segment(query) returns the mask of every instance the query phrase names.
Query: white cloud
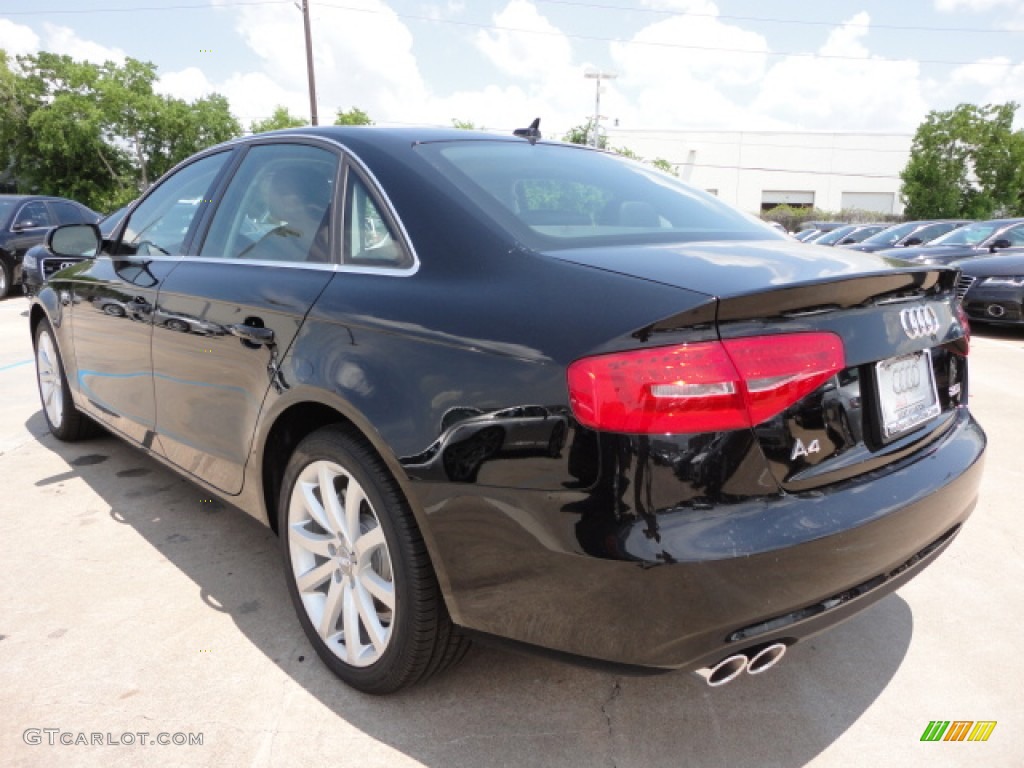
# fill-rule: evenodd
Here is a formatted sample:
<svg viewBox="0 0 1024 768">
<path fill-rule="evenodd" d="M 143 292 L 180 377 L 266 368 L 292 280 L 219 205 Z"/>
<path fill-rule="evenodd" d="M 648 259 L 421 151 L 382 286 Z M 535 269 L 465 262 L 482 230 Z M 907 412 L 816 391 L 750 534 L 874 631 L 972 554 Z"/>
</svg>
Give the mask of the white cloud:
<svg viewBox="0 0 1024 768">
<path fill-rule="evenodd" d="M 761 84 L 761 91 L 752 104 L 754 111 L 789 121 L 792 126 L 803 129 L 856 130 L 890 130 L 913 131 L 928 109 L 921 92 L 920 65 L 914 60 L 897 61 L 883 60 L 871 54 L 862 42 L 869 32 L 870 16 L 862 11 L 831 32 L 817 53 L 823 56 L 842 56 L 851 58 L 787 58 L 771 66 Z"/>
<path fill-rule="evenodd" d="M 79 37 L 75 31 L 68 27 L 55 25 L 47 22 L 43 26 L 46 38 L 44 48 L 49 52 L 68 55 L 77 60 L 83 60 L 98 64 L 102 64 L 108 61 L 113 61 L 120 64 L 124 62 L 126 58 L 125 52 L 119 48 L 108 47 Z"/>
<path fill-rule="evenodd" d="M 977 12 L 981 12 L 1000 7 L 1020 8 L 1022 4 L 1021 0 L 935 0 L 935 8 L 940 11 L 949 13 L 963 10 Z"/>
<path fill-rule="evenodd" d="M 1014 65 L 1007 57 L 992 57 L 959 67 L 953 71 L 947 87 L 944 92 L 947 97 L 960 97 L 957 101 L 967 101 L 977 104 L 988 104 L 1005 103 L 1009 101 L 1024 103 L 1024 63 Z M 955 104 L 943 104 L 940 108 L 951 108 Z M 1017 122 L 1024 120 L 1024 115 L 1018 114 Z"/>
<path fill-rule="evenodd" d="M 29 27 L 15 23 L 7 19 L 0 18 L 0 48 L 6 51 L 9 57 L 33 53 L 39 50 L 40 39 L 36 33 Z"/>
<path fill-rule="evenodd" d="M 493 17 L 494 24 L 508 29 L 479 32 L 476 39 L 477 48 L 507 76 L 519 79 L 543 79 L 546 73 L 570 66 L 572 55 L 570 41 L 547 18 L 540 14 L 535 5 L 527 0 L 512 0 L 507 6 Z"/>
</svg>

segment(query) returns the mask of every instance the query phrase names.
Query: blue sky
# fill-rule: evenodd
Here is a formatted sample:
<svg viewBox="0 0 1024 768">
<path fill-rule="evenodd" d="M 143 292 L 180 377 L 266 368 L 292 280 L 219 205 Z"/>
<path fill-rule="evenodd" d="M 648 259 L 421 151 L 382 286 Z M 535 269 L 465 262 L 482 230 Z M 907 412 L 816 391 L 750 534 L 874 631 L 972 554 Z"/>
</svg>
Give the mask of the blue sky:
<svg viewBox="0 0 1024 768">
<path fill-rule="evenodd" d="M 602 97 L 602 113 L 623 128 L 684 129 L 782 129 L 911 133 L 929 109 L 948 109 L 961 102 L 1024 101 L 1024 0 L 862 0 L 858 2 L 695 0 L 311 0 L 320 122 L 330 122 L 335 108 L 362 107 L 378 122 L 448 124 L 453 117 L 500 131 L 522 126 L 539 114 L 549 136 L 584 121 L 593 110 L 595 83 L 583 74 L 597 69 L 617 73 Z M 283 104 L 296 114 L 308 115 L 301 13 L 292 0 L 0 0 L 0 47 L 13 54 L 47 50 L 93 60 L 130 56 L 157 64 L 161 90 L 190 100 L 213 90 L 225 94 L 245 126 Z"/>
</svg>

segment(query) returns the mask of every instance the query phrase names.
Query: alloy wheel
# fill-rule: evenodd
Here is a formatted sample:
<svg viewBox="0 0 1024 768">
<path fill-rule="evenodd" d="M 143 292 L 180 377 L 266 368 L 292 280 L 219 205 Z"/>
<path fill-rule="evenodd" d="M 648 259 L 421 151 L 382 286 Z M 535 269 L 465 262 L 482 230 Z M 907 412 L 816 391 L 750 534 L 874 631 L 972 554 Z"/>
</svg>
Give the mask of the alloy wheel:
<svg viewBox="0 0 1024 768">
<path fill-rule="evenodd" d="M 288 509 L 288 543 L 293 578 L 303 606 L 319 637 L 335 656 L 353 667 L 367 667 L 378 661 L 389 645 L 395 618 L 395 587 L 391 557 L 380 521 L 363 488 L 353 476 L 337 463 L 318 459 L 302 469 L 292 492 Z"/>
<path fill-rule="evenodd" d="M 64 416 L 63 390 L 58 359 L 53 341 L 49 332 L 42 332 L 39 337 L 36 351 L 37 373 L 40 392 L 44 408 L 51 425 L 59 429 L 63 422 Z"/>
</svg>

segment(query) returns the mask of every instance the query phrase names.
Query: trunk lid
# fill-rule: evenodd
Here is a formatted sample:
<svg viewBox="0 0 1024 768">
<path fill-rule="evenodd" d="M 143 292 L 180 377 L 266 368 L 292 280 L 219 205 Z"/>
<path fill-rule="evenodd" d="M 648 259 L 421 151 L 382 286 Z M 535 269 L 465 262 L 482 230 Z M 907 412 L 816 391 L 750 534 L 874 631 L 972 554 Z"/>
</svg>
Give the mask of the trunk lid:
<svg viewBox="0 0 1024 768">
<path fill-rule="evenodd" d="M 715 296 L 719 338 L 724 339 L 817 331 L 834 333 L 843 340 L 846 369 L 780 414 L 753 429 L 770 471 L 782 489 L 795 492 L 813 489 L 893 464 L 928 445 L 952 425 L 956 408 L 966 403 L 966 331 L 955 296 L 955 270 L 895 261 L 869 253 L 772 242 L 725 242 L 574 250 L 550 253 L 555 257 Z M 686 330 L 678 318 L 666 318 L 635 334 L 651 346 L 675 343 L 673 336 Z"/>
</svg>

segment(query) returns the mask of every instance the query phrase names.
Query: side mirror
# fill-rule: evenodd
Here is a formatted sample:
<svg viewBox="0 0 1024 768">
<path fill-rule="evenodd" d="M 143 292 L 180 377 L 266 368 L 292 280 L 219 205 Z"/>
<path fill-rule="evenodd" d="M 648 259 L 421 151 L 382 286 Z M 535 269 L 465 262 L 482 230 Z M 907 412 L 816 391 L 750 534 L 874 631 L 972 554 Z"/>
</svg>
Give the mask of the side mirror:
<svg viewBox="0 0 1024 768">
<path fill-rule="evenodd" d="M 1003 249 L 1011 247 L 1011 242 L 1005 238 L 1001 238 L 997 240 L 990 244 L 989 249 L 990 253 L 994 253 L 998 249 Z"/>
<path fill-rule="evenodd" d="M 30 220 L 22 220 L 17 222 L 13 225 L 11 229 L 16 232 L 20 232 L 26 229 L 32 229 L 37 227 L 37 225 L 34 221 Z"/>
<path fill-rule="evenodd" d="M 48 232 L 45 239 L 46 247 L 56 256 L 95 257 L 99 252 L 102 240 L 98 227 L 94 224 L 69 224 L 56 227 Z"/>
<path fill-rule="evenodd" d="M 923 243 L 922 239 L 918 237 L 911 237 L 906 240 L 903 244 L 904 247 L 911 247 L 919 245 Z"/>
</svg>

